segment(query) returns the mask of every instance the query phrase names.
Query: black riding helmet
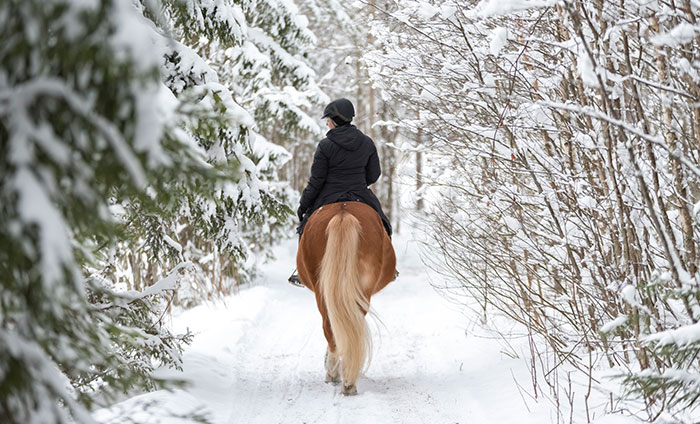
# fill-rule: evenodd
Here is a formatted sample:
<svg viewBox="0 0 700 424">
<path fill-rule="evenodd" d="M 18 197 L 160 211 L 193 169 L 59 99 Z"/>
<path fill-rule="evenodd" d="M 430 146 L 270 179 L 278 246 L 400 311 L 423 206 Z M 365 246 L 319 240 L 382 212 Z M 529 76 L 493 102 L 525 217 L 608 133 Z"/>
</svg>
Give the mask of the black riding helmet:
<svg viewBox="0 0 700 424">
<path fill-rule="evenodd" d="M 337 123 L 340 123 L 337 121 L 346 122 L 350 122 L 355 115 L 355 111 L 353 105 L 351 101 L 345 98 L 341 98 L 333 101 L 326 106 L 324 110 L 324 114 L 322 118 L 330 117 L 332 119 Z"/>
</svg>

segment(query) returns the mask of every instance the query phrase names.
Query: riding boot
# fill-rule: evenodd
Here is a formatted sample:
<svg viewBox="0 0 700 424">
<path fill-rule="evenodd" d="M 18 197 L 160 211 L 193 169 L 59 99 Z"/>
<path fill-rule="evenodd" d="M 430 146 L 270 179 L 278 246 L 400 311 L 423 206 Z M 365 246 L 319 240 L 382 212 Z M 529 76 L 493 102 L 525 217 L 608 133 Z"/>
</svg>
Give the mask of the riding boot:
<svg viewBox="0 0 700 424">
<path fill-rule="evenodd" d="M 299 287 L 304 287 L 304 286 L 299 279 L 298 275 L 295 270 L 292 274 L 288 279 L 288 282 L 293 285 Z"/>
</svg>

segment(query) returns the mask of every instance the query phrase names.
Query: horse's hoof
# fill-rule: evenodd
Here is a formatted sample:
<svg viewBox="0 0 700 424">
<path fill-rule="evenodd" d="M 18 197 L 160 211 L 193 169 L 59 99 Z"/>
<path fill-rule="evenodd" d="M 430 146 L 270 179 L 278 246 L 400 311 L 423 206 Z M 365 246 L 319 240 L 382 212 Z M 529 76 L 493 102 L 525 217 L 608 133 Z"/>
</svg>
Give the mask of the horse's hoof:
<svg viewBox="0 0 700 424">
<path fill-rule="evenodd" d="M 342 394 L 346 396 L 350 396 L 357 395 L 357 389 L 355 384 L 349 385 L 345 385 L 344 383 L 342 390 Z"/>
<path fill-rule="evenodd" d="M 326 375 L 325 382 L 327 383 L 331 383 L 335 385 L 341 382 L 340 376 L 332 376 L 331 374 L 327 373 Z"/>
</svg>

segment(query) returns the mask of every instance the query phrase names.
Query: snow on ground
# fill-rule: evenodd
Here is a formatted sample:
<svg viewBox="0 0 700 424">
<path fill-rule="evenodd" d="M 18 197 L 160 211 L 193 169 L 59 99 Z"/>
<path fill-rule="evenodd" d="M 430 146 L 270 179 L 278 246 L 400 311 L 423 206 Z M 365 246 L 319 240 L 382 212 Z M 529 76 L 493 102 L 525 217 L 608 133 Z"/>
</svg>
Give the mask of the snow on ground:
<svg viewBox="0 0 700 424">
<path fill-rule="evenodd" d="M 202 305 L 173 318 L 173 329 L 184 332 L 188 327 L 196 336 L 184 354 L 184 371 L 161 370 L 159 375 L 183 379 L 190 383 L 183 389 L 156 391 L 131 398 L 109 409 L 97 411 L 94 416 L 101 422 L 174 423 L 194 422 L 192 418 L 181 418 L 192 413 L 217 424 L 246 423 L 542 423 L 557 422 L 549 402 L 535 403 L 515 384 L 529 381 L 530 377 L 524 360 L 504 355 L 498 342 L 464 333 L 469 323 L 457 306 L 445 300 L 429 285 L 427 272 L 418 257 L 416 243 L 399 236 L 394 242 L 399 262 L 400 277 L 372 299 L 372 309 L 382 323 L 370 318 L 374 344 L 372 361 L 365 375 L 358 380 L 359 396 L 347 397 L 340 394 L 340 387 L 325 383 L 323 363 L 326 345 L 321 328 L 321 320 L 311 291 L 289 285 L 286 280 L 294 265 L 297 240 L 283 242 L 276 249 L 277 260 L 265 266 L 256 285 L 213 305 Z M 608 416 L 599 423 L 623 422 Z"/>
</svg>

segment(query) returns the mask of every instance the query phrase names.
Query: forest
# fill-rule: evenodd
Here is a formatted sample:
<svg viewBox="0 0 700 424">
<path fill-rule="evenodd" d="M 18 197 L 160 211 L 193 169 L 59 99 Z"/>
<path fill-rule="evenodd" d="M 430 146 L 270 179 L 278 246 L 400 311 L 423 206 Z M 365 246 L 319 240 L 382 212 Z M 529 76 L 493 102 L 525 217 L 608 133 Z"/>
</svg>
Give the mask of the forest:
<svg viewBox="0 0 700 424">
<path fill-rule="evenodd" d="M 551 422 L 599 422 L 592 412 L 623 415 L 639 422 L 698 422 L 700 385 L 700 0 L 358 0 L 353 3 L 311 0 L 1 0 L 0 13 L 0 423 L 100 423 L 93 413 L 131 396 L 179 385 L 155 372 L 163 367 L 183 370 L 183 354 L 197 336 L 167 326 L 169 315 L 236 296 L 254 286 L 282 240 L 295 240 L 296 211 L 318 143 L 326 132 L 321 112 L 332 99 L 350 98 L 357 112 L 353 123 L 375 142 L 383 175 L 372 187 L 398 235 L 420 240 L 420 263 L 435 276 L 424 283 L 461 308 L 475 325 L 506 345 L 524 339 L 529 349 L 519 355 L 530 371 L 530 380 L 518 382 L 534 397 L 552 405 Z M 621 390 L 592 401 L 603 379 L 614 380 Z M 572 380 L 581 385 L 574 401 Z"/>
</svg>

